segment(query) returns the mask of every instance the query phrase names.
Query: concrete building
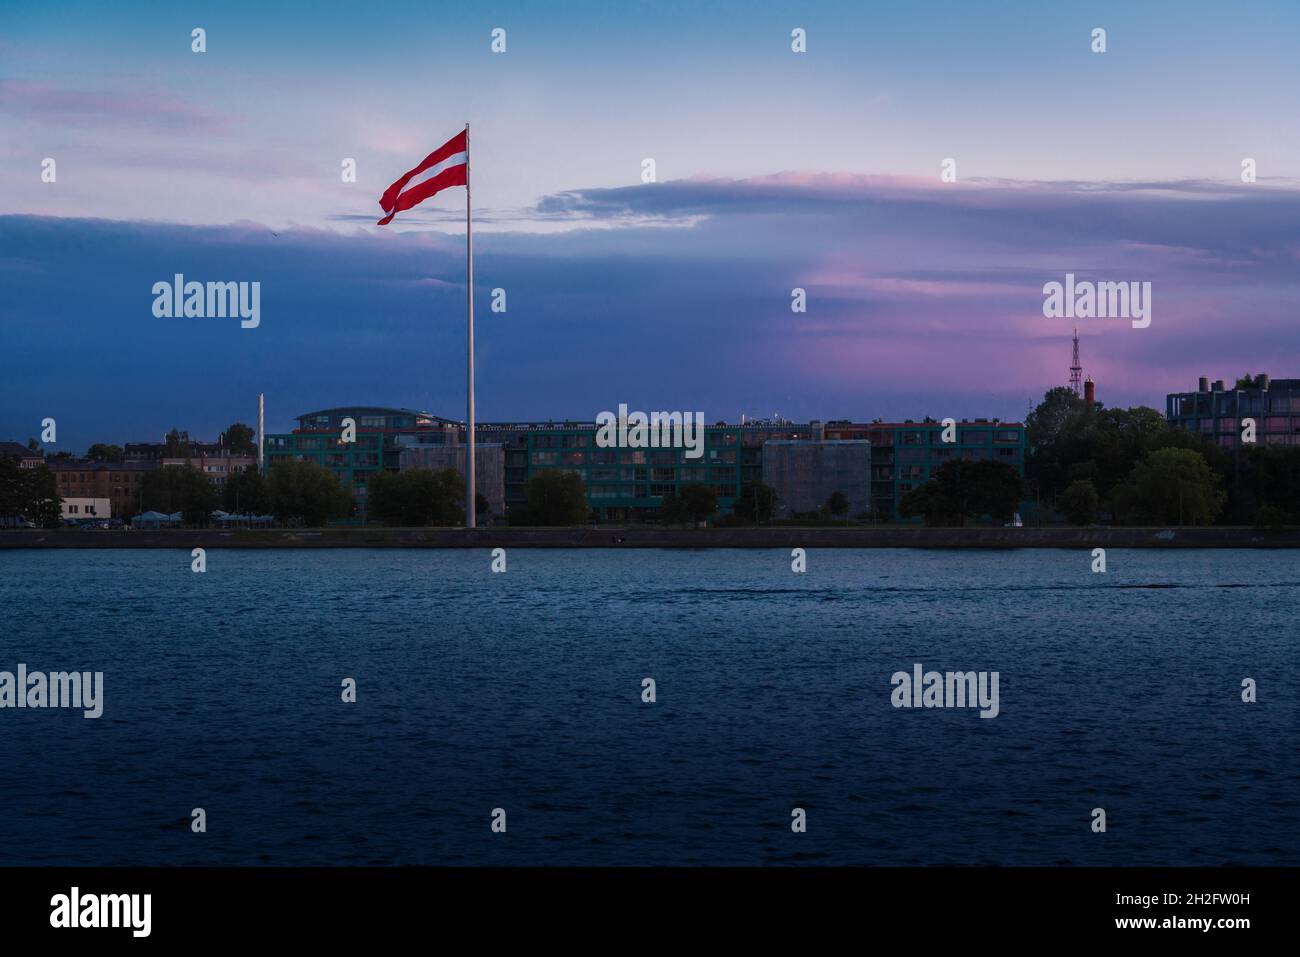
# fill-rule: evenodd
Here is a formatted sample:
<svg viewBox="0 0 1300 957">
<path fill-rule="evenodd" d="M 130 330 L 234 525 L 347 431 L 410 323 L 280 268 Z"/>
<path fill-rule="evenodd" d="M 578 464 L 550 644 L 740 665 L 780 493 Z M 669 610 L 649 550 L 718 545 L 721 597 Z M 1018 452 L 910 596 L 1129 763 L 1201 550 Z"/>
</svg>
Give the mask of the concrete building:
<svg viewBox="0 0 1300 957">
<path fill-rule="evenodd" d="M 1253 419 L 1255 424 L 1255 442 L 1259 445 L 1300 446 L 1300 379 L 1274 379 L 1263 373 L 1256 376 L 1245 376 L 1230 389 L 1224 380 L 1211 381 L 1206 377 L 1200 377 L 1197 392 L 1167 394 L 1167 420 L 1173 425 L 1199 433 L 1228 451 L 1239 451 L 1243 443 L 1244 419 Z"/>
<path fill-rule="evenodd" d="M 849 503 L 844 517 L 855 517 L 871 509 L 871 442 L 864 440 L 795 441 L 774 439 L 766 442 L 762 448 L 762 481 L 775 490 L 777 496 L 776 515 L 785 518 L 797 513 L 817 512 L 836 491 L 842 493 Z"/>
<path fill-rule="evenodd" d="M 107 498 L 65 498 L 60 501 L 61 518 L 68 519 L 108 518 L 112 516 L 111 501 Z"/>
<path fill-rule="evenodd" d="M 475 476 L 476 492 L 488 501 L 491 520 L 501 520 L 505 514 L 504 483 L 504 456 L 502 446 L 498 443 L 477 443 L 475 449 Z M 400 470 L 427 469 L 432 471 L 455 470 L 464 480 L 467 449 L 465 445 L 436 446 L 432 445 L 413 445 L 402 449 L 400 457 Z M 490 517 L 479 515 L 479 521 L 486 521 Z"/>
</svg>

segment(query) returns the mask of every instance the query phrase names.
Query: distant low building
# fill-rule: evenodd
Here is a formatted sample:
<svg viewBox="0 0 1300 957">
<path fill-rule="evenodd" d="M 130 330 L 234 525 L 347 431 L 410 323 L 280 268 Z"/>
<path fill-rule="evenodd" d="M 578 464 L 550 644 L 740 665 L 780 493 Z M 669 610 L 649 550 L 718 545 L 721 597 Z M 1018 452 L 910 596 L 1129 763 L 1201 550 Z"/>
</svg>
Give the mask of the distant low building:
<svg viewBox="0 0 1300 957">
<path fill-rule="evenodd" d="M 187 457 L 163 457 L 156 460 L 161 467 L 176 466 L 193 468 L 205 474 L 210 483 L 220 488 L 224 486 L 228 478 L 234 473 L 257 470 L 257 455 L 235 455 L 225 451 L 214 454 L 203 454 Z"/>
<path fill-rule="evenodd" d="M 142 493 L 144 477 L 148 472 L 158 467 L 158 463 L 153 461 L 115 462 L 99 462 L 86 460 L 52 459 L 46 463 L 54 475 L 58 494 L 61 499 L 108 499 L 112 517 L 123 518 L 136 514 L 142 507 Z M 111 517 L 107 513 L 98 517 Z"/>
<path fill-rule="evenodd" d="M 1254 442 L 1260 445 L 1281 446 L 1300 445 L 1300 379 L 1274 379 L 1262 373 L 1254 377 L 1246 376 L 1230 389 L 1224 380 L 1211 381 L 1206 377 L 1200 377 L 1197 392 L 1167 394 L 1167 419 L 1170 424 L 1198 433 L 1224 449 L 1235 452 L 1241 448 L 1246 427 L 1243 420 L 1250 419 L 1254 421 Z"/>
<path fill-rule="evenodd" d="M 17 460 L 20 468 L 35 468 L 45 463 L 44 454 L 38 450 L 32 450 L 18 442 L 6 441 L 0 443 L 0 456 Z"/>
<path fill-rule="evenodd" d="M 61 518 L 66 519 L 82 519 L 95 518 L 106 519 L 112 517 L 111 503 L 109 498 L 65 498 L 60 501 Z"/>
<path fill-rule="evenodd" d="M 785 518 L 797 513 L 817 512 L 836 491 L 846 496 L 848 507 L 844 517 L 855 517 L 871 509 L 871 442 L 864 440 L 833 440 L 811 441 L 769 440 L 763 446 L 762 481 L 777 493 L 776 516 Z"/>
</svg>

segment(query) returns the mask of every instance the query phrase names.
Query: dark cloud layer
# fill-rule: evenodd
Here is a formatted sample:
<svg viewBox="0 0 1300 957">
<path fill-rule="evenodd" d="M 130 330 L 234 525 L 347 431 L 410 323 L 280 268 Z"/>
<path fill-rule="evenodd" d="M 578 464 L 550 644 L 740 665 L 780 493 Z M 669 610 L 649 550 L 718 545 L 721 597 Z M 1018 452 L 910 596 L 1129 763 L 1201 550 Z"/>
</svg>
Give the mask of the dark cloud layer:
<svg viewBox="0 0 1300 957">
<path fill-rule="evenodd" d="M 574 227 L 559 233 L 482 233 L 476 240 L 481 418 L 590 417 L 623 401 L 637 408 L 703 409 L 710 420 L 777 411 L 796 418 L 1023 415 L 1031 400 L 1066 377 L 1070 323 L 1041 317 L 1042 285 L 1071 271 L 1083 278 L 1153 282 L 1152 328 L 1137 331 L 1121 320 L 1082 322 L 1086 364 L 1109 402 L 1162 404 L 1165 390 L 1189 387 L 1199 373 L 1226 377 L 1248 370 L 1299 376 L 1295 308 L 1300 250 L 1300 193 L 1281 185 L 933 183 L 875 177 L 787 174 L 748 181 L 697 180 L 548 196 L 523 218 Z M 43 417 L 56 416 L 66 443 L 141 439 L 175 425 L 204 435 L 254 414 L 256 393 L 266 391 L 274 428 L 311 408 L 354 402 L 425 407 L 451 417 L 463 416 L 463 239 L 445 234 L 288 230 L 277 235 L 253 223 L 220 227 L 0 216 L 0 328 L 7 368 L 0 390 L 0 439 L 34 436 Z M 155 319 L 151 286 L 179 272 L 189 279 L 262 282 L 262 326 L 244 331 L 234 319 Z M 507 313 L 488 310 L 493 287 L 507 289 Z M 791 313 L 790 291 L 807 289 L 808 312 Z"/>
</svg>

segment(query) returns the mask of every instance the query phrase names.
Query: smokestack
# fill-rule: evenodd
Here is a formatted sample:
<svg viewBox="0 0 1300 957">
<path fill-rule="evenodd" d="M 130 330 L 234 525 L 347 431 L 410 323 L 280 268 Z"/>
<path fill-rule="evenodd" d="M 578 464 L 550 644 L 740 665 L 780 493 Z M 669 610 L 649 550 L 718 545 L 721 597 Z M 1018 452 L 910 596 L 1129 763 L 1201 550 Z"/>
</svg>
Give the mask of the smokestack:
<svg viewBox="0 0 1300 957">
<path fill-rule="evenodd" d="M 1095 403 L 1095 387 L 1094 382 L 1090 377 L 1085 380 L 1084 387 L 1084 396 L 1086 404 L 1090 407 Z"/>
<path fill-rule="evenodd" d="M 259 474 L 264 474 L 264 463 L 263 459 L 264 451 L 264 393 L 259 393 L 258 404 L 257 458 Z"/>
<path fill-rule="evenodd" d="M 1269 390 L 1271 382 L 1269 375 L 1261 372 L 1258 376 L 1259 388 L 1264 391 Z"/>
<path fill-rule="evenodd" d="M 1209 381 L 1208 377 L 1203 376 L 1198 379 L 1198 391 L 1202 393 L 1206 393 L 1210 391 Z"/>
<path fill-rule="evenodd" d="M 1226 391 L 1226 381 L 1221 379 L 1214 382 L 1213 391 L 1218 392 Z"/>
</svg>

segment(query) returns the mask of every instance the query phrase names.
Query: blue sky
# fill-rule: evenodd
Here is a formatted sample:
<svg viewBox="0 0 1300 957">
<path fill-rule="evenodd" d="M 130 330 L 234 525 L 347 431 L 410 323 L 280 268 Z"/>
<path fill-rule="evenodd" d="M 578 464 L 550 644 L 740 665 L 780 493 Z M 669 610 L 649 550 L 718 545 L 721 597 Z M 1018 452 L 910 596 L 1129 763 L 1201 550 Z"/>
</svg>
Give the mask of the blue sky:
<svg viewBox="0 0 1300 957">
<path fill-rule="evenodd" d="M 53 414 L 66 447 L 149 438 L 174 425 L 206 436 L 253 411 L 257 391 L 267 392 L 273 428 L 314 407 L 355 402 L 415 406 L 458 418 L 463 412 L 463 191 L 444 193 L 380 231 L 376 198 L 391 181 L 469 121 L 473 124 L 481 418 L 589 417 L 614 406 L 704 409 L 709 420 L 778 412 L 794 418 L 1019 415 L 1066 372 L 1069 328 L 1041 317 L 1041 285 L 1071 270 L 1098 280 L 1154 281 L 1153 327 L 1084 324 L 1084 362 L 1107 402 L 1161 404 L 1163 392 L 1250 370 L 1300 376 L 1294 318 L 1300 250 L 1296 182 L 1300 174 L 1300 4 L 1143 3 L 863 4 L 533 3 L 448 6 L 410 3 L 0 4 L 0 334 L 16 373 L 0 384 L 0 437 L 25 439 Z M 154 318 L 149 287 L 179 271 L 194 279 L 261 281 L 263 325 Z M 789 289 L 808 288 L 808 313 L 790 314 Z M 491 287 L 507 289 L 508 313 L 486 311 Z M 942 158 L 957 159 L 958 184 L 938 183 Z M 640 184 L 642 158 L 655 158 L 659 183 Z M 790 52 L 791 28 L 807 29 L 808 53 Z M 1256 159 L 1258 183 L 1239 182 L 1242 157 Z M 206 28 L 208 53 L 191 53 L 190 30 Z M 507 53 L 490 53 L 491 28 L 507 30 Z M 1107 29 L 1107 53 L 1089 51 L 1091 29 Z M 340 182 L 342 158 L 357 160 L 358 182 Z M 57 183 L 40 182 L 42 158 L 57 160 Z"/>
</svg>

